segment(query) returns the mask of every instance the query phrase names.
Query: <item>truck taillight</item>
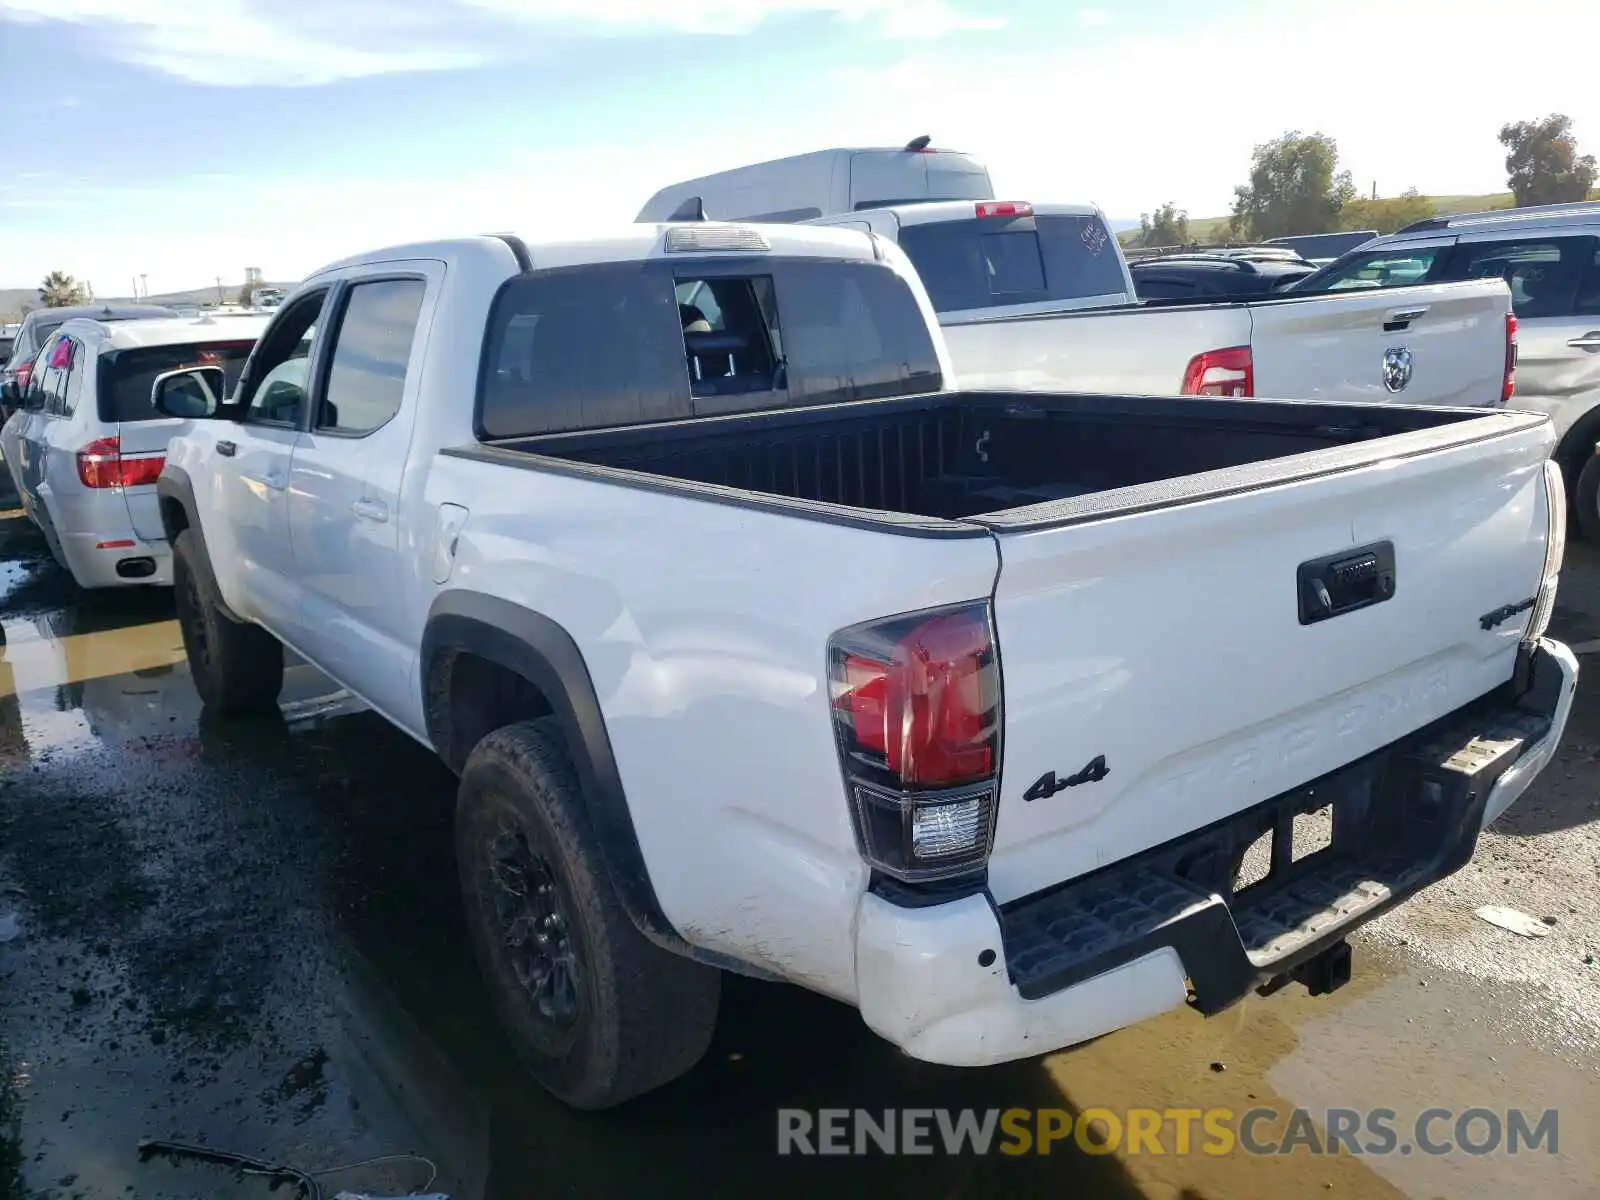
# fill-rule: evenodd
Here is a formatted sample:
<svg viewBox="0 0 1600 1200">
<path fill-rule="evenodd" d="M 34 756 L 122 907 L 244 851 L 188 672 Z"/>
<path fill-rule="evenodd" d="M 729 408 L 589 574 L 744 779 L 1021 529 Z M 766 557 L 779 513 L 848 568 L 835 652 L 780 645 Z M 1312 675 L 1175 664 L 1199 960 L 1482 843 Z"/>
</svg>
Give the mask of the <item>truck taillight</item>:
<svg viewBox="0 0 1600 1200">
<path fill-rule="evenodd" d="M 114 489 L 150 485 L 156 483 L 164 466 L 164 455 L 155 455 L 124 458 L 121 453 L 120 440 L 116 437 L 106 437 L 93 440 L 78 451 L 76 457 L 78 475 L 85 487 L 96 489 Z"/>
<path fill-rule="evenodd" d="M 1523 640 L 1530 643 L 1543 636 L 1551 621 L 1564 558 L 1567 512 L 1567 492 L 1560 468 L 1553 459 L 1547 459 L 1544 465 L 1544 476 L 1547 511 L 1547 545 L 1540 584 L 1535 603 Z"/>
<path fill-rule="evenodd" d="M 1015 202 L 990 201 L 976 203 L 975 214 L 978 218 L 1013 217 L 1028 217 L 1033 215 L 1031 202 Z"/>
<path fill-rule="evenodd" d="M 1506 405 L 1511 399 L 1515 390 L 1515 371 L 1518 354 L 1518 317 L 1513 313 L 1508 313 L 1505 318 L 1505 353 L 1501 403 Z"/>
<path fill-rule="evenodd" d="M 1000 675 L 988 605 L 982 602 L 859 625 L 836 634 L 829 646 L 831 701 L 838 746 L 862 854 L 871 865 L 898 879 L 915 883 L 973 872 L 985 863 L 992 845 L 997 793 L 1001 715 Z"/>
<path fill-rule="evenodd" d="M 1253 362 L 1250 346 L 1239 346 L 1204 352 L 1193 357 L 1185 369 L 1181 389 L 1181 394 L 1225 397 L 1252 397 L 1254 393 Z"/>
</svg>

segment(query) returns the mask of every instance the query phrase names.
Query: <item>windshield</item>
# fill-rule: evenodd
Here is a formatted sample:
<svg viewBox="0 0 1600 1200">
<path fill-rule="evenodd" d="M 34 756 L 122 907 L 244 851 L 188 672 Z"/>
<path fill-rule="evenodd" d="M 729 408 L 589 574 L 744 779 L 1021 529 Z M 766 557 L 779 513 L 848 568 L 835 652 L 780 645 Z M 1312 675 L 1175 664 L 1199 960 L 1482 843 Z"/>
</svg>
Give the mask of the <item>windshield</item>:
<svg viewBox="0 0 1600 1200">
<path fill-rule="evenodd" d="M 102 421 L 113 422 L 143 421 L 165 416 L 152 405 L 151 392 L 155 378 L 164 372 L 197 366 L 220 366 L 225 376 L 224 395 L 231 394 L 254 344 L 251 339 L 166 346 L 139 347 L 108 352 L 100 357 L 99 416 Z"/>
<path fill-rule="evenodd" d="M 898 240 L 924 282 L 936 311 L 946 312 L 1006 305 L 1126 295 L 1127 287 L 1120 258 L 1102 221 L 1092 214 L 998 220 L 989 218 L 905 225 Z"/>
</svg>

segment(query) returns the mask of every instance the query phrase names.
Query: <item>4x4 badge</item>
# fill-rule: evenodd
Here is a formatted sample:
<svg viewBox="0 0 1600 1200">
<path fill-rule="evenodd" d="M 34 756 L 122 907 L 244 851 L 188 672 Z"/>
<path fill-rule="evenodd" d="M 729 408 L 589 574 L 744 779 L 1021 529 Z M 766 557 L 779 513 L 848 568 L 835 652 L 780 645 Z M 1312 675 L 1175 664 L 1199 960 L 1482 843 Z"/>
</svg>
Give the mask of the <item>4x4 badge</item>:
<svg viewBox="0 0 1600 1200">
<path fill-rule="evenodd" d="M 1098 755 L 1077 772 L 1059 780 L 1053 771 L 1047 773 L 1034 782 L 1024 794 L 1023 799 L 1028 802 L 1048 798 L 1068 788 L 1104 780 L 1110 773 L 1104 755 Z"/>
</svg>

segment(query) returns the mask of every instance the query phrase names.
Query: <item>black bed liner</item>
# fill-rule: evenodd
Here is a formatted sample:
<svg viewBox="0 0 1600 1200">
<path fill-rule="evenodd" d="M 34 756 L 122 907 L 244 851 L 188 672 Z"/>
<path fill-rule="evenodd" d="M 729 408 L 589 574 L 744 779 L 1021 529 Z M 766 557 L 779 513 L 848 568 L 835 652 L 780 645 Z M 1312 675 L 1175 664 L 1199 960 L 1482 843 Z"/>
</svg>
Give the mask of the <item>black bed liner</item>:
<svg viewBox="0 0 1600 1200">
<path fill-rule="evenodd" d="M 1094 520 L 1267 487 L 1509 434 L 1548 420 L 1541 414 L 1489 410 L 1277 401 L 990 391 L 945 393 L 514 439 L 452 448 L 442 453 L 526 469 L 559 472 L 856 525 L 934 536 L 973 536 Z"/>
</svg>

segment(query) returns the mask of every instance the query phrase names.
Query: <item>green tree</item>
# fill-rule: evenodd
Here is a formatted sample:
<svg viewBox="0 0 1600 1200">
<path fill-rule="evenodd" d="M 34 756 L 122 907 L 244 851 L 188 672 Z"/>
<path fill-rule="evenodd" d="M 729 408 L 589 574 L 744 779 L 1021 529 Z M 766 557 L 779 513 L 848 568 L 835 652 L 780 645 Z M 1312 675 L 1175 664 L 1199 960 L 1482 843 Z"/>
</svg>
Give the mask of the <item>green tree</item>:
<svg viewBox="0 0 1600 1200">
<path fill-rule="evenodd" d="M 1175 203 L 1170 201 L 1156 209 L 1154 214 L 1147 213 L 1141 214 L 1139 231 L 1130 240 L 1130 244 L 1142 247 L 1166 247 L 1189 245 L 1191 238 L 1187 212 L 1176 207 Z"/>
<path fill-rule="evenodd" d="M 1552 114 L 1542 120 L 1507 124 L 1500 129 L 1499 140 L 1509 150 L 1505 162 L 1510 186 L 1518 206 L 1583 201 L 1600 174 L 1593 155 L 1578 155 L 1576 141 L 1571 131 L 1571 118 L 1563 114 Z"/>
<path fill-rule="evenodd" d="M 251 307 L 256 289 L 258 285 L 247 281 L 239 290 L 236 302 L 240 307 Z"/>
<path fill-rule="evenodd" d="M 83 304 L 85 300 L 85 289 L 71 276 L 60 271 L 52 271 L 43 281 L 39 289 L 40 300 L 47 307 L 65 307 Z"/>
<path fill-rule="evenodd" d="M 1292 130 L 1276 140 L 1254 147 L 1249 183 L 1236 188 L 1231 228 L 1235 236 L 1261 239 L 1289 235 L 1328 232 L 1337 228 L 1342 207 L 1355 198 L 1355 188 L 1348 172 L 1337 173 L 1337 145 L 1334 139 L 1319 133 L 1305 135 Z"/>
<path fill-rule="evenodd" d="M 1411 188 L 1398 197 L 1374 199 L 1359 197 L 1346 203 L 1340 212 L 1339 227 L 1345 230 L 1359 230 L 1372 229 L 1383 234 L 1392 233 L 1405 226 L 1437 215 L 1434 203 Z"/>
</svg>

